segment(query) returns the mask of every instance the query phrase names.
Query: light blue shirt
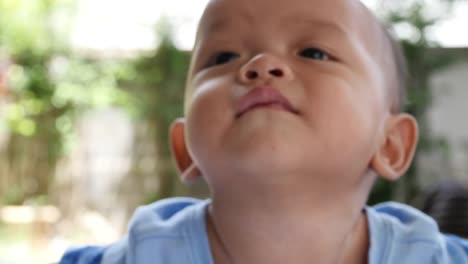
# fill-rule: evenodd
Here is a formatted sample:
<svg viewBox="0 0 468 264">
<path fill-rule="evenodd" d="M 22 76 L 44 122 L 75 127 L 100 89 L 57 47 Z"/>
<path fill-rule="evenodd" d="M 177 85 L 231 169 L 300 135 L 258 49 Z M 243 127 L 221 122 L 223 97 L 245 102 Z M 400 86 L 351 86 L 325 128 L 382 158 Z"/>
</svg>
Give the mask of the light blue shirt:
<svg viewBox="0 0 468 264">
<path fill-rule="evenodd" d="M 171 198 L 141 207 L 137 210 L 130 223 L 128 235 L 120 241 L 105 247 L 86 247 L 69 250 L 62 259 L 60 264 L 93 264 L 97 263 L 110 264 L 213 264 L 205 223 L 205 213 L 209 200 L 202 201 L 189 198 Z M 437 264 L 441 263 L 468 264 L 468 241 L 454 236 L 441 234 L 434 220 L 421 212 L 409 206 L 392 202 L 366 208 L 370 234 L 369 264 Z"/>
</svg>

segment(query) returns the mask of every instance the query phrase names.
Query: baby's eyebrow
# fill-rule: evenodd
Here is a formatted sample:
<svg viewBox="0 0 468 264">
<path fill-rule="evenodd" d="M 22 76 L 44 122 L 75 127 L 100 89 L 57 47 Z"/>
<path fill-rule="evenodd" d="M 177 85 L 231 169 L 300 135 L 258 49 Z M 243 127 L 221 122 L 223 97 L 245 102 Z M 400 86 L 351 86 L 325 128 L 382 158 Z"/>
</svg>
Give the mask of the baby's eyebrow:
<svg viewBox="0 0 468 264">
<path fill-rule="evenodd" d="M 228 20 L 226 19 L 218 19 L 210 22 L 204 29 L 205 32 L 209 32 L 211 34 L 222 31 L 226 26 L 228 24 Z"/>
<path fill-rule="evenodd" d="M 204 26 L 204 30 L 203 30 L 205 33 L 208 32 L 211 34 L 222 32 L 228 27 L 232 24 L 235 23 L 232 18 L 232 17 L 227 16 L 225 17 L 219 17 L 212 19 Z M 253 18 L 249 15 L 240 13 L 242 14 L 236 14 L 236 16 L 238 16 L 242 19 L 238 21 L 251 21 L 252 19 Z"/>
<path fill-rule="evenodd" d="M 337 35 L 348 36 L 349 32 L 343 28 L 340 24 L 332 22 L 321 20 L 316 19 L 304 18 L 304 16 L 299 14 L 300 15 L 296 15 L 285 18 L 284 23 L 284 25 L 288 28 L 294 27 L 295 25 L 299 24 L 303 24 L 303 25 L 308 27 L 312 27 L 321 31 L 331 32 L 335 32 Z"/>
</svg>

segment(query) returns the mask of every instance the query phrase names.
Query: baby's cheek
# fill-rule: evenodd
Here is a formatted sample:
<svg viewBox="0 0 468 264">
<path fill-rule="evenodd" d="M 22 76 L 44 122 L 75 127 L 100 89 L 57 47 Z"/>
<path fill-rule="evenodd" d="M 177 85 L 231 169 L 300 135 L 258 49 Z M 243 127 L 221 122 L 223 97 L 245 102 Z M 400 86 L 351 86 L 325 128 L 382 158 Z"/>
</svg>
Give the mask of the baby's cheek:
<svg viewBox="0 0 468 264">
<path fill-rule="evenodd" d="M 365 96 L 359 91 L 352 87 L 342 86 L 335 86 L 335 89 L 330 89 L 322 94 L 323 98 L 328 98 L 328 100 L 320 100 L 320 112 L 315 113 L 315 119 L 321 123 L 316 126 L 321 129 L 320 133 L 329 140 L 328 146 L 333 149 L 330 151 L 341 151 L 343 154 L 352 156 L 358 154 L 364 148 L 368 148 L 369 142 L 372 141 L 374 131 L 376 128 L 376 117 Z"/>
<path fill-rule="evenodd" d="M 215 151 L 218 146 L 223 143 L 221 139 L 228 121 L 231 117 L 230 104 L 228 98 L 222 89 L 207 85 L 194 92 L 192 96 L 192 100 L 187 109 L 187 137 L 189 148 L 192 154 L 198 157 L 194 157 L 194 159 L 201 158 Z"/>
</svg>

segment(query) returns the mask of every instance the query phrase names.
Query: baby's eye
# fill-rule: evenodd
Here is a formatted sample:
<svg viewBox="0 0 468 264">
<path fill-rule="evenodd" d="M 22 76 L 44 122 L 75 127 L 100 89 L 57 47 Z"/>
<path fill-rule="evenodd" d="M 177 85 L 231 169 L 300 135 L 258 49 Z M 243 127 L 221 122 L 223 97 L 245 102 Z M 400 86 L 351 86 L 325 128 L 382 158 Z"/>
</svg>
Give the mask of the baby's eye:
<svg viewBox="0 0 468 264">
<path fill-rule="evenodd" d="M 211 66 L 213 66 L 225 64 L 239 57 L 239 55 L 233 52 L 221 52 L 215 55 L 215 56 L 210 63 Z"/>
<path fill-rule="evenodd" d="M 316 60 L 327 61 L 331 59 L 329 55 L 325 52 L 317 48 L 306 48 L 297 54 L 303 57 L 312 59 Z"/>
</svg>

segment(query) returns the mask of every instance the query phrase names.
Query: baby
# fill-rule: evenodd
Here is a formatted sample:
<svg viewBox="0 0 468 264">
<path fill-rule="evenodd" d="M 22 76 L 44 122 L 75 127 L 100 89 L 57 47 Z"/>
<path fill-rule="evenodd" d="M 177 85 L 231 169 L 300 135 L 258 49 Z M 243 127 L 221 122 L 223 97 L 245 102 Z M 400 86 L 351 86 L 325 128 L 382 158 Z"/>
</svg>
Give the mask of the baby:
<svg viewBox="0 0 468 264">
<path fill-rule="evenodd" d="M 365 207 L 368 195 L 377 176 L 394 181 L 404 174 L 411 162 L 417 144 L 418 132 L 416 119 L 400 110 L 404 100 L 404 68 L 400 50 L 373 15 L 358 0 L 211 0 L 200 22 L 186 89 L 185 118 L 176 120 L 170 130 L 172 151 L 183 180 L 189 182 L 202 175 L 211 189 L 212 199 L 204 201 L 186 198 L 166 199 L 138 209 L 130 224 L 128 237 L 107 247 L 87 247 L 68 251 L 60 263 L 255 264 L 409 263 L 468 263 L 468 242 L 459 238 L 441 234 L 432 219 L 413 208 L 398 203 L 387 203 L 374 207 Z"/>
</svg>

